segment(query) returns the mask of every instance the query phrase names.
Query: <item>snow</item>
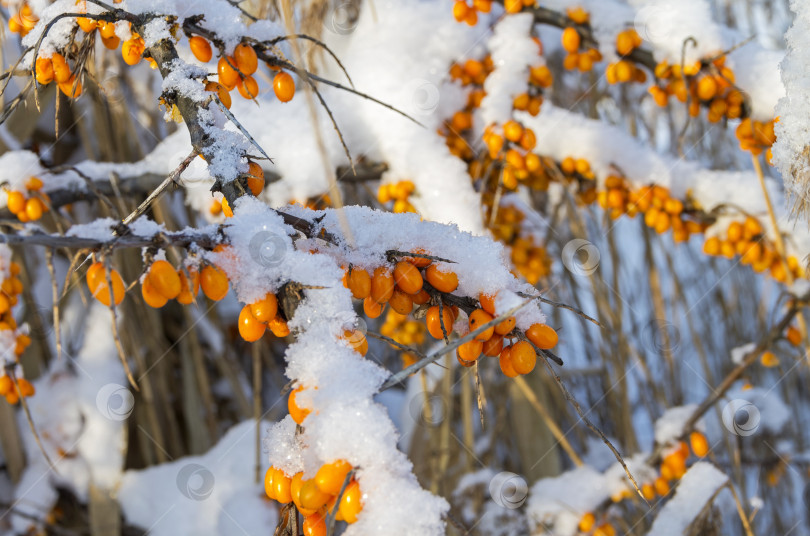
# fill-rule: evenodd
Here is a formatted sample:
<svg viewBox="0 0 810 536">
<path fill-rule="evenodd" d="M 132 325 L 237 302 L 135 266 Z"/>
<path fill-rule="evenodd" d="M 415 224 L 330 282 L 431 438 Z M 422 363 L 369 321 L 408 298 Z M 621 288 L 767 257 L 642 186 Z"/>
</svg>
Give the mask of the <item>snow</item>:
<svg viewBox="0 0 810 536">
<path fill-rule="evenodd" d="M 685 533 L 692 522 L 701 512 L 707 503 L 713 500 L 715 496 L 728 481 L 728 477 L 710 463 L 701 461 L 694 463 L 679 482 L 674 495 L 663 507 L 654 522 L 648 534 L 652 536 L 679 536 Z"/>
<path fill-rule="evenodd" d="M 655 422 L 655 440 L 657 444 L 662 445 L 673 443 L 683 436 L 685 431 L 684 426 L 697 408 L 697 404 L 688 404 L 688 405 L 672 407 L 667 409 L 661 417 Z"/>
<path fill-rule="evenodd" d="M 599 504 L 610 496 L 610 489 L 607 477 L 589 466 L 584 465 L 555 477 L 541 479 L 531 487 L 527 504 L 527 516 L 535 526 L 544 525 L 551 529 L 556 536 L 572 536 L 577 533 L 577 527 L 582 514 L 595 509 Z"/>
<path fill-rule="evenodd" d="M 277 523 L 277 511 L 266 501 L 262 483 L 254 483 L 256 422 L 251 420 L 234 425 L 205 455 L 189 456 L 141 470 L 129 470 L 124 473 L 118 491 L 118 497 L 127 522 L 143 527 L 155 536 L 193 533 L 202 536 L 238 536 L 265 532 Z M 269 465 L 262 455 L 261 478 Z M 263 421 L 261 434 L 265 434 L 271 426 Z"/>
<path fill-rule="evenodd" d="M 775 126 L 776 141 L 773 147 L 773 162 L 782 174 L 787 189 L 801 201 L 806 201 L 810 192 L 810 166 L 807 155 L 808 128 L 806 119 L 810 110 L 810 40 L 810 6 L 801 0 L 791 0 L 790 5 L 795 15 L 794 22 L 786 34 L 788 52 L 780 66 L 786 95 L 777 103 L 776 114 L 780 119 Z"/>
</svg>

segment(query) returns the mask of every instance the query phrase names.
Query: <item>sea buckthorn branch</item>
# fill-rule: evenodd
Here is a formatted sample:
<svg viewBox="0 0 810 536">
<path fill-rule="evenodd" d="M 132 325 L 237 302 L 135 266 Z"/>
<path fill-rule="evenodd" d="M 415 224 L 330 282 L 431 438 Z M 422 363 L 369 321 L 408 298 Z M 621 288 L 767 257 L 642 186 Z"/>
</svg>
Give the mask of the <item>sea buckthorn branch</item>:
<svg viewBox="0 0 810 536">
<path fill-rule="evenodd" d="M 473 340 L 479 335 L 496 326 L 503 321 L 508 319 L 524 307 L 532 302 L 532 300 L 527 300 L 522 303 L 510 309 L 503 314 L 484 324 L 462 337 L 430 353 L 414 364 L 390 376 L 379 389 L 380 392 L 400 384 L 412 374 L 418 372 L 441 357 L 455 350 L 463 344 Z"/>
<path fill-rule="evenodd" d="M 589 23 L 579 24 L 567 15 L 541 6 L 527 7 L 523 10 L 533 13 L 535 23 L 548 25 L 563 29 L 570 27 L 574 28 L 580 36 L 582 43 L 588 47 L 598 49 L 599 45 L 598 41 L 594 37 L 592 29 Z M 623 58 L 648 68 L 651 72 L 655 70 L 656 62 L 651 51 L 636 47 L 630 53 L 623 56 Z"/>
</svg>

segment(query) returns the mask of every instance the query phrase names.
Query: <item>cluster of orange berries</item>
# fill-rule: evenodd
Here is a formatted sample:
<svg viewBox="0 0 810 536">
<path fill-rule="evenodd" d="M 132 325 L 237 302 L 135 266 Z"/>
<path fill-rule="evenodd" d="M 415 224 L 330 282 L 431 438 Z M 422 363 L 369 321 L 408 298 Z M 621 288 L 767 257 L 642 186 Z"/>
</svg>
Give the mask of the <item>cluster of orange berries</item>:
<svg viewBox="0 0 810 536">
<path fill-rule="evenodd" d="M 756 156 L 765 151 L 766 160 L 770 165 L 772 157 L 772 145 L 776 142 L 776 137 L 774 131 L 774 126 L 778 119 L 777 118 L 764 122 L 754 121 L 749 118 L 745 118 L 740 123 L 736 129 L 735 134 L 739 141 L 740 149 L 749 152 Z"/>
<path fill-rule="evenodd" d="M 543 102 L 543 90 L 549 88 L 553 82 L 553 76 L 550 69 L 545 65 L 538 65 L 529 67 L 529 81 L 530 87 L 528 92 L 517 95 L 513 101 L 513 109 L 519 111 L 526 111 L 534 117 L 538 115 Z M 542 46 L 539 40 L 535 38 L 540 48 L 540 54 L 542 54 Z"/>
<path fill-rule="evenodd" d="M 454 272 L 445 270 L 427 258 L 415 256 L 396 263 L 392 270 L 389 266 L 378 266 L 371 275 L 365 270 L 353 267 L 346 271 L 343 282 L 356 299 L 362 299 L 365 314 L 370 318 L 380 317 L 387 303 L 396 312 L 404 316 L 411 313 L 414 305 L 423 305 L 431 301 L 431 297 L 424 287 L 425 281 L 434 289 L 443 293 L 452 293 L 458 286 L 458 277 Z M 482 354 L 501 357 L 501 369 L 508 375 L 526 374 L 532 370 L 536 361 L 536 355 L 531 344 L 521 341 L 510 347 L 504 348 L 504 338 L 514 339 L 515 318 L 511 317 L 479 334 L 475 339 L 461 345 L 457 350 L 458 362 L 465 366 L 472 366 Z M 442 340 L 449 336 L 459 314 L 458 307 L 446 305 L 440 301 L 426 309 L 425 322 L 428 333 L 435 339 Z M 468 327 L 471 332 L 495 318 L 494 296 L 482 295 L 478 297 L 481 307 L 474 310 L 469 314 Z M 526 335 L 539 349 L 551 349 L 557 344 L 557 333 L 550 327 L 543 324 L 535 324 L 526 331 Z"/>
<path fill-rule="evenodd" d="M 82 92 L 82 86 L 81 82 L 72 71 L 66 59 L 62 54 L 55 52 L 50 58 L 38 57 L 35 64 L 35 77 L 38 83 L 42 85 L 48 85 L 55 80 L 59 88 L 66 96 L 75 98 L 80 96 Z"/>
<path fill-rule="evenodd" d="M 494 69 L 494 64 L 489 53 L 483 60 L 467 59 L 464 64 L 454 63 L 450 67 L 449 72 L 451 79 L 460 81 L 463 86 L 473 85 L 482 86 L 487 77 Z"/>
<path fill-rule="evenodd" d="M 563 67 L 567 70 L 578 70 L 582 72 L 587 72 L 592 70 L 594 63 L 602 60 L 602 56 L 598 49 L 594 48 L 587 48 L 581 51 L 582 41 L 580 33 L 574 26 L 568 26 L 562 31 L 561 42 L 563 49 L 568 53 L 563 61 Z M 589 13 L 580 7 L 568 8 L 566 13 L 571 21 L 575 24 L 584 26 L 589 24 Z"/>
<path fill-rule="evenodd" d="M 385 205 L 393 200 L 392 212 L 396 213 L 417 212 L 414 206 L 410 203 L 409 198 L 415 190 L 415 186 L 413 182 L 409 180 L 403 180 L 395 183 L 391 183 L 380 185 L 377 196 L 379 202 Z"/>
<path fill-rule="evenodd" d="M 24 378 L 18 377 L 14 379 L 5 374 L 0 377 L 0 396 L 3 396 L 9 404 L 13 405 L 17 403 L 21 397 L 27 398 L 33 396 L 35 393 L 35 388 L 29 381 Z M 15 381 L 16 379 L 16 388 L 15 385 Z"/>
<path fill-rule="evenodd" d="M 182 304 L 191 304 L 200 288 L 211 301 L 219 301 L 225 297 L 229 289 L 229 282 L 225 273 L 216 266 L 206 263 L 199 272 L 192 267 L 188 271 L 176 270 L 167 260 L 157 260 L 151 264 L 142 282 L 141 291 L 145 303 L 154 308 L 161 308 L 171 299 L 175 299 Z M 103 304 L 109 306 L 111 301 L 105 265 L 101 262 L 94 262 L 88 269 L 86 276 L 87 285 L 93 297 Z M 126 287 L 120 274 L 116 269 L 109 269 L 109 276 L 112 287 L 112 298 L 116 306 L 124 300 Z M 214 248 L 214 252 L 224 252 L 224 246 L 220 245 Z"/>
<path fill-rule="evenodd" d="M 510 120 L 503 124 L 500 134 L 494 125 L 486 128 L 483 135 L 483 140 L 487 146 L 490 158 L 494 160 L 503 160 L 502 175 L 502 183 L 505 188 L 512 190 L 517 188 L 519 182 L 529 179 L 531 175 L 540 171 L 542 167 L 541 157 L 531 152 L 537 144 L 536 134 L 529 128 L 524 128 L 518 121 Z"/>
<path fill-rule="evenodd" d="M 263 298 L 243 307 L 238 318 L 238 330 L 243 339 L 249 342 L 258 341 L 268 328 L 276 337 L 282 338 L 288 336 L 290 331 L 286 321 L 281 315 L 278 306 L 278 301 L 276 295 L 268 292 Z"/>
<path fill-rule="evenodd" d="M 511 261 L 517 271 L 521 275 L 532 285 L 536 284 L 540 279 L 549 275 L 551 270 L 551 259 L 544 247 L 536 245 L 532 236 L 523 236 L 522 229 L 522 223 L 526 216 L 518 207 L 511 205 L 502 205 L 499 209 L 494 223 L 490 228 L 495 238 L 510 248 L 510 255 Z"/>
<path fill-rule="evenodd" d="M 406 315 L 401 314 L 392 309 L 389 309 L 384 322 L 380 329 L 381 334 L 392 339 L 398 343 L 405 346 L 420 345 L 425 341 L 425 334 L 426 328 L 422 323 L 411 319 Z M 404 369 L 416 362 L 416 356 L 409 352 L 402 352 L 401 355 Z"/>
<path fill-rule="evenodd" d="M 796 326 L 790 325 L 786 330 L 784 337 L 790 344 L 796 347 L 800 346 L 802 341 L 802 336 L 800 331 Z M 760 359 L 761 365 L 767 368 L 771 368 L 779 366 L 780 362 L 779 358 L 771 351 L 766 351 L 761 354 Z"/>
<path fill-rule="evenodd" d="M 643 497 L 648 501 L 652 501 L 656 496 L 663 497 L 668 495 L 671 488 L 670 483 L 679 480 L 686 473 L 688 460 L 691 454 L 699 458 L 705 457 L 709 452 L 709 444 L 704 434 L 698 431 L 693 431 L 689 437 L 689 443 L 681 441 L 663 456 L 660 467 L 660 474 L 654 481 L 643 483 L 640 488 Z M 578 528 L 581 533 L 597 536 L 612 536 L 616 534 L 615 528 L 609 523 L 605 522 L 596 527 L 596 515 L 592 512 L 586 512 L 580 520 Z M 612 502 L 617 503 L 635 495 L 635 491 L 627 487 L 611 497 Z"/>
<path fill-rule="evenodd" d="M 18 220 L 24 223 L 39 220 L 45 212 L 49 211 L 50 201 L 48 195 L 41 191 L 43 184 L 39 178 L 35 177 L 31 177 L 25 184 L 26 192 L 14 190 L 7 190 L 7 206 L 10 212 L 16 216 Z"/>
<path fill-rule="evenodd" d="M 797 257 L 791 255 L 785 260 L 780 256 L 775 248 L 762 238 L 763 230 L 761 225 L 755 217 L 747 216 L 743 222 L 737 221 L 731 222 L 726 230 L 726 235 L 723 240 L 718 236 L 709 237 L 704 241 L 703 252 L 711 256 L 722 256 L 731 259 L 739 254 L 741 264 L 750 265 L 756 273 L 761 273 L 768 270 L 771 277 L 782 283 L 786 283 L 789 278 L 804 278 L 806 274 Z"/>
<path fill-rule="evenodd" d="M 298 511 L 304 516 L 303 531 L 304 536 L 327 536 L 326 518 L 337 508 L 334 519 L 351 523 L 356 522 L 363 506 L 363 496 L 358 482 L 352 476 L 342 495 L 343 484 L 354 468 L 346 460 L 339 460 L 322 465 L 313 478 L 305 480 L 301 471 L 291 477 L 287 476 L 283 470 L 271 467 L 266 472 L 264 482 L 265 491 L 268 497 L 282 504 L 293 503 Z"/>
<path fill-rule="evenodd" d="M 186 305 L 192 303 L 199 289 L 200 283 L 200 276 L 195 269 L 189 270 L 188 275 L 181 269 L 176 270 L 167 260 L 157 260 L 151 264 L 142 281 L 141 290 L 142 296 L 146 304 L 154 308 L 160 308 L 166 305 L 170 299 L 175 299 L 180 303 Z"/>
<path fill-rule="evenodd" d="M 16 33 L 23 37 L 36 26 L 39 19 L 32 11 L 29 5 L 26 3 L 21 6 L 20 11 L 11 16 L 8 23 L 9 29 L 12 33 Z"/>
<path fill-rule="evenodd" d="M 641 38 L 634 29 L 629 29 L 621 32 L 617 35 L 616 42 L 616 51 L 622 57 L 619 61 L 609 64 L 606 69 L 606 77 L 609 84 L 632 82 L 644 83 L 647 79 L 646 73 L 632 62 L 624 58 L 640 46 L 642 42 Z"/>
<path fill-rule="evenodd" d="M 12 308 L 18 303 L 19 297 L 23 290 L 23 286 L 19 276 L 21 269 L 19 265 L 15 262 L 11 262 L 9 266 L 10 277 L 3 280 L 0 284 L 0 331 L 5 331 L 16 332 L 17 328 L 17 324 L 12 314 Z M 31 343 L 31 339 L 27 334 L 21 333 L 17 333 L 15 338 L 14 351 L 15 356 L 19 357 Z"/>
<path fill-rule="evenodd" d="M 220 57 L 217 64 L 218 83 L 209 81 L 206 85 L 206 91 L 216 92 L 225 107 L 230 108 L 231 101 L 230 92 L 235 88 L 244 99 L 255 99 L 259 93 L 259 87 L 256 80 L 252 75 L 258 70 L 258 57 L 253 47 L 246 43 L 241 43 L 235 47 L 231 55 Z M 288 102 L 293 98 L 295 91 L 295 83 L 293 77 L 288 73 L 275 66 L 269 66 L 271 70 L 278 71 L 273 80 L 273 89 L 276 96 L 281 102 Z M 192 53 L 196 59 L 203 63 L 209 62 L 213 56 L 212 46 L 203 36 L 191 36 L 188 41 Z"/>
<path fill-rule="evenodd" d="M 454 17 L 457 22 L 465 22 L 470 26 L 476 25 L 478 21 L 478 12 L 485 13 L 490 13 L 492 5 L 492 0 L 472 0 L 471 6 L 464 0 L 457 0 L 453 6 L 453 13 Z"/>
<path fill-rule="evenodd" d="M 683 73 L 679 64 L 670 65 L 666 62 L 659 63 L 655 68 L 655 75 L 659 82 L 648 89 L 658 106 L 666 107 L 669 96 L 674 95 L 680 102 L 685 103 L 689 100 L 689 114 L 695 118 L 699 113 L 702 105 L 708 109 L 707 119 L 711 122 L 719 122 L 722 118 L 736 119 L 744 116 L 745 97 L 734 85 L 735 77 L 733 71 L 725 65 L 725 56 L 721 56 L 705 65 L 700 61 L 684 66 Z M 662 87 L 662 82 L 667 82 Z"/>
</svg>

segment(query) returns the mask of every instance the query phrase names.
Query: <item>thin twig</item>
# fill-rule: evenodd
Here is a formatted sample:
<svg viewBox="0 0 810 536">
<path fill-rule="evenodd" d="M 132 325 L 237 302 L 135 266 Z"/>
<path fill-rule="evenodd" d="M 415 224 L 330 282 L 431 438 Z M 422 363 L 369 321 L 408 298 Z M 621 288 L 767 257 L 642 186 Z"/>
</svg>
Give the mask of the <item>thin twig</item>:
<svg viewBox="0 0 810 536">
<path fill-rule="evenodd" d="M 197 149 L 192 149 L 191 153 L 183 160 L 175 170 L 171 172 L 167 178 L 130 214 L 122 220 L 123 225 L 128 225 L 147 211 L 150 206 L 162 193 L 170 184 L 175 183 L 182 173 L 190 164 L 197 155 Z"/>
</svg>

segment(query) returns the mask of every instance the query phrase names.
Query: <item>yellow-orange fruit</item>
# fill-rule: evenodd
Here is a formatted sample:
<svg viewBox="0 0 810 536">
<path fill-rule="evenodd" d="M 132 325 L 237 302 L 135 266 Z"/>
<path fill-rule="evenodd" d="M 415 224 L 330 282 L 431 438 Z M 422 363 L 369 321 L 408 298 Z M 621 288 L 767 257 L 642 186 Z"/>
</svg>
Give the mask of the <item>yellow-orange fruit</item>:
<svg viewBox="0 0 810 536">
<path fill-rule="evenodd" d="M 261 322 L 252 314 L 250 305 L 245 305 L 240 312 L 238 320 L 238 328 L 240 335 L 246 342 L 253 342 L 259 340 L 266 330 L 266 324 Z"/>
<path fill-rule="evenodd" d="M 353 297 L 357 299 L 364 299 L 370 296 L 371 290 L 371 277 L 366 270 L 356 268 L 352 268 L 347 274 L 347 286 L 352 293 Z"/>
<path fill-rule="evenodd" d="M 305 408 L 301 408 L 297 403 L 296 399 L 296 395 L 302 391 L 305 387 L 301 386 L 291 392 L 288 398 L 288 410 L 290 415 L 297 424 L 302 424 L 304 420 L 309 414 L 310 410 Z"/>
<path fill-rule="evenodd" d="M 227 277 L 219 268 L 210 265 L 206 265 L 202 270 L 200 276 L 200 284 L 205 295 L 210 299 L 214 301 L 218 301 L 224 298 L 228 291 L 229 285 Z"/>
<path fill-rule="evenodd" d="M 276 317 L 278 309 L 278 303 L 276 295 L 269 292 L 265 297 L 251 304 L 250 307 L 252 315 L 260 322 L 264 322 L 265 323 L 270 321 Z"/>
<path fill-rule="evenodd" d="M 204 38 L 200 36 L 192 36 L 189 40 L 189 46 L 192 53 L 198 61 L 206 63 L 212 59 L 212 49 L 210 43 Z"/>
<path fill-rule="evenodd" d="M 418 269 L 411 263 L 407 261 L 400 261 L 395 265 L 393 276 L 398 287 L 408 294 L 416 294 L 422 289 L 423 283 L 423 279 L 421 274 Z"/>
<path fill-rule="evenodd" d="M 447 334 L 449 335 L 452 331 L 454 321 L 454 317 L 449 307 L 445 306 L 440 308 L 441 307 L 437 305 L 429 308 L 426 315 L 425 320 L 428 331 L 430 335 L 437 339 L 444 339 L 444 334 L 442 330 L 442 323 Z"/>
<path fill-rule="evenodd" d="M 469 315 L 469 327 L 470 331 L 474 331 L 485 324 L 493 320 L 493 316 L 482 309 L 476 309 Z M 475 337 L 476 340 L 485 341 L 489 339 L 493 336 L 495 329 L 494 327 L 490 327 Z"/>
<path fill-rule="evenodd" d="M 172 265 L 167 260 L 157 260 L 151 265 L 146 278 L 154 289 L 168 299 L 174 299 L 179 295 L 182 288 L 180 277 Z"/>
<path fill-rule="evenodd" d="M 273 87 L 276 97 L 282 102 L 288 102 L 293 98 L 295 91 L 295 83 L 291 75 L 283 71 L 276 74 L 273 81 Z"/>
<path fill-rule="evenodd" d="M 240 43 L 235 49 L 233 55 L 236 66 L 243 75 L 251 75 L 256 72 L 258 64 L 257 54 L 251 46 L 245 43 Z"/>
<path fill-rule="evenodd" d="M 530 326 L 526 331 L 526 335 L 532 343 L 541 349 L 546 350 L 554 348 L 558 341 L 558 336 L 555 330 L 546 324 L 541 324 L 537 323 Z"/>
<path fill-rule="evenodd" d="M 430 284 L 438 291 L 448 293 L 453 292 L 458 286 L 458 277 L 454 272 L 441 270 L 437 265 L 432 264 L 425 269 L 425 277 Z"/>
<path fill-rule="evenodd" d="M 382 304 L 387 303 L 393 294 L 395 285 L 393 274 L 387 267 L 382 266 L 375 269 L 371 279 L 370 296 L 378 303 Z"/>
<path fill-rule="evenodd" d="M 520 341 L 511 347 L 510 358 L 514 370 L 519 374 L 528 374 L 533 370 L 536 364 L 536 353 L 530 344 L 525 341 Z"/>
</svg>

